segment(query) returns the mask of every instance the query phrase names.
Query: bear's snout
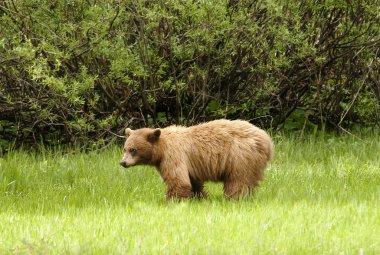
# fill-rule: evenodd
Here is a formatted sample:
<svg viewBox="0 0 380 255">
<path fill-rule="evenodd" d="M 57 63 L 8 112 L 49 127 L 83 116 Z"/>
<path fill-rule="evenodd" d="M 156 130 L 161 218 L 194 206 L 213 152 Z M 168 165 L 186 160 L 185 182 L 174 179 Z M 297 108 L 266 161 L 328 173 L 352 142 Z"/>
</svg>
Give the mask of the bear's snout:
<svg viewBox="0 0 380 255">
<path fill-rule="evenodd" d="M 123 167 L 127 168 L 128 166 L 126 162 L 126 161 L 123 160 L 118 163 Z"/>
</svg>

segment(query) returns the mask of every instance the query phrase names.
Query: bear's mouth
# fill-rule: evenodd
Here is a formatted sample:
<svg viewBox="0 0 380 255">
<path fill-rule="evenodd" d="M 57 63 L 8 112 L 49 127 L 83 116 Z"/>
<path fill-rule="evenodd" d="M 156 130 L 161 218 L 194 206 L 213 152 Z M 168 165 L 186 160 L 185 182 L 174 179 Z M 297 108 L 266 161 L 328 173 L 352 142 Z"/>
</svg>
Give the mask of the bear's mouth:
<svg viewBox="0 0 380 255">
<path fill-rule="evenodd" d="M 125 162 L 127 161 L 123 161 L 123 160 L 119 162 L 120 165 L 125 168 L 128 168 L 130 166 Z"/>
</svg>

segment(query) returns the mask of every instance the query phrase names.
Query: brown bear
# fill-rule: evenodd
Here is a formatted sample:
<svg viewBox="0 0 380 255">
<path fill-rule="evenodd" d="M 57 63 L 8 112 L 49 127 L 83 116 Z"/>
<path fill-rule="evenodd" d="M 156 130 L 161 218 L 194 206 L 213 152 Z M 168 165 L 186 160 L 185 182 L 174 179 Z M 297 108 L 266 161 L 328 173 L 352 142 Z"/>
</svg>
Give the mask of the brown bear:
<svg viewBox="0 0 380 255">
<path fill-rule="evenodd" d="M 124 157 L 120 163 L 124 168 L 136 165 L 151 165 L 156 167 L 167 186 L 167 199 L 176 199 L 197 197 L 204 198 L 206 194 L 204 188 L 204 181 L 224 182 L 224 195 L 229 198 L 237 198 L 257 185 L 262 178 L 268 161 L 273 158 L 273 143 L 266 132 L 246 121 L 221 119 L 189 127 L 177 126 L 171 126 L 161 129 L 144 128 L 136 130 L 126 129 L 125 134 L 127 138 L 124 147 Z"/>
</svg>

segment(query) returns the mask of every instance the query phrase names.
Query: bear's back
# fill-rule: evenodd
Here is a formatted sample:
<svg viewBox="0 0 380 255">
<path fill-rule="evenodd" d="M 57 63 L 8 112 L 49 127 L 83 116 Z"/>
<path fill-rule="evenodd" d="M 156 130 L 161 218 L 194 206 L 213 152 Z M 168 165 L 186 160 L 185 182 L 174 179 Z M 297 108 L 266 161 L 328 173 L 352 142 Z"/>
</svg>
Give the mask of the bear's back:
<svg viewBox="0 0 380 255">
<path fill-rule="evenodd" d="M 253 158 L 262 154 L 271 154 L 271 142 L 269 136 L 262 130 L 253 125 L 248 122 L 239 120 L 230 121 L 230 120 L 221 119 L 201 124 L 187 128 L 186 132 L 191 146 L 187 154 L 191 165 L 192 166 L 190 170 L 198 179 L 202 179 L 216 181 L 220 181 L 231 168 L 240 161 L 240 155 L 243 158 Z M 272 157 L 268 155 L 264 157 Z"/>
<path fill-rule="evenodd" d="M 272 145 L 269 136 L 262 130 L 246 121 L 238 120 L 233 121 L 221 119 L 189 127 L 177 126 L 171 126 L 163 129 L 162 136 L 165 140 L 165 153 L 166 157 L 182 161 L 186 164 L 190 175 L 194 178 L 200 180 L 221 181 L 228 172 L 238 164 L 243 164 L 245 160 L 248 168 L 251 163 L 268 161 L 271 157 Z"/>
</svg>

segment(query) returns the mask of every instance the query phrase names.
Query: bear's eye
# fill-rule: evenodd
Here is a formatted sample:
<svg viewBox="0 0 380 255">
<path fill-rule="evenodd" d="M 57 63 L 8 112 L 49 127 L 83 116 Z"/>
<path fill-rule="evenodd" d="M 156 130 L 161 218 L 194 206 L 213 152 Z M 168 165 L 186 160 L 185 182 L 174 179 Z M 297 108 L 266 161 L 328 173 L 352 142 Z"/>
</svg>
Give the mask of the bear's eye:
<svg viewBox="0 0 380 255">
<path fill-rule="evenodd" d="M 134 156 L 136 154 L 137 150 L 136 148 L 130 148 L 129 151 L 132 156 Z"/>
</svg>

